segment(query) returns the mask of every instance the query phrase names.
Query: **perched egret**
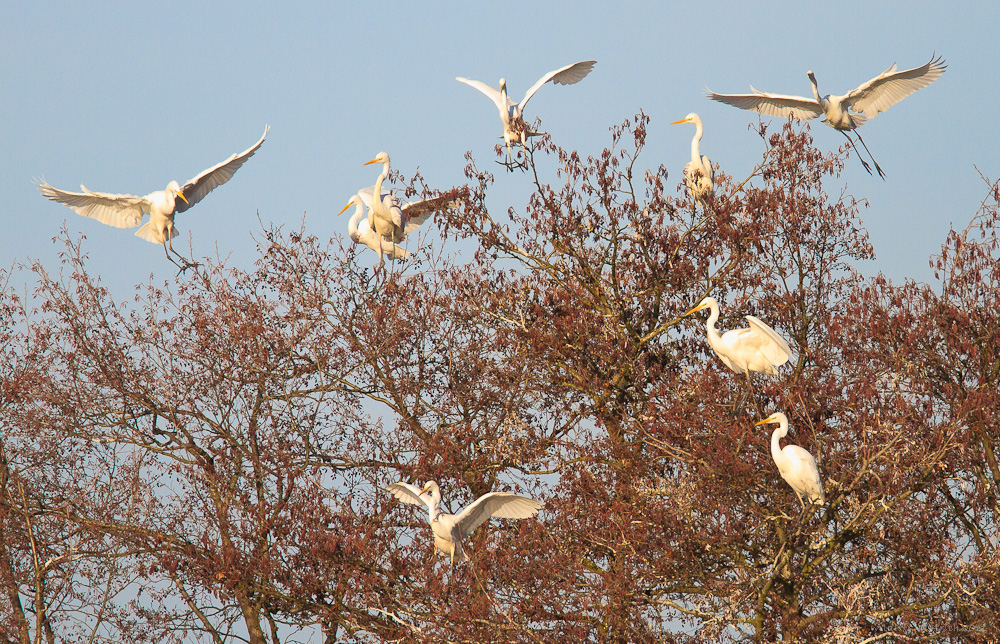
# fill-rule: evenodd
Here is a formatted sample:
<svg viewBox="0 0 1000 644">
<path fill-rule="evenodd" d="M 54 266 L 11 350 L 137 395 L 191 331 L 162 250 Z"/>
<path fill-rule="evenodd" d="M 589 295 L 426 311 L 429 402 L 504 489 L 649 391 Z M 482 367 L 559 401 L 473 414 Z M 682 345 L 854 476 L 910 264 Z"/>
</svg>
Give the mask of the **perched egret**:
<svg viewBox="0 0 1000 644">
<path fill-rule="evenodd" d="M 455 79 L 480 91 L 492 100 L 498 108 L 504 129 L 503 137 L 505 141 L 509 158 L 511 154 L 511 144 L 516 143 L 525 144 L 527 137 L 544 133 L 531 131 L 523 119 L 523 110 L 527 103 L 543 84 L 551 81 L 555 84 L 576 84 L 590 73 L 597 61 L 581 61 L 544 74 L 527 92 L 519 103 L 513 103 L 508 97 L 505 79 L 501 78 L 499 82 L 499 91 L 481 82 L 460 77 Z"/>
<path fill-rule="evenodd" d="M 188 262 L 172 248 L 172 239 L 179 234 L 173 225 L 175 215 L 187 210 L 199 202 L 214 189 L 230 180 L 235 173 L 261 146 L 270 128 L 266 125 L 263 136 L 251 147 L 202 172 L 182 186 L 172 180 L 164 190 L 155 191 L 142 197 L 130 195 L 94 192 L 81 185 L 82 194 L 57 189 L 44 182 L 38 182 L 39 191 L 49 199 L 67 205 L 81 215 L 96 219 L 102 223 L 121 228 L 138 226 L 144 214 L 150 214 L 150 220 L 137 231 L 135 235 L 153 243 L 162 244 L 169 260 L 176 264 L 167 251 L 173 252 L 183 261 Z"/>
<path fill-rule="evenodd" d="M 706 328 L 709 344 L 726 365 L 735 372 L 748 374 L 752 371 L 773 375 L 777 373 L 776 368 L 783 364 L 790 358 L 792 351 L 787 342 L 770 327 L 756 317 L 749 315 L 745 316 L 751 328 L 735 329 L 722 334 L 714 327 L 720 315 L 719 303 L 712 297 L 706 297 L 696 306 L 685 313 L 686 316 L 705 308 L 710 308 L 710 315 L 706 323 Z"/>
<path fill-rule="evenodd" d="M 519 519 L 532 517 L 543 507 L 543 503 L 529 498 L 509 493 L 495 492 L 485 494 L 456 514 L 449 514 L 440 510 L 441 494 L 437 482 L 429 481 L 421 488 L 402 482 L 390 484 L 386 489 L 401 502 L 427 506 L 436 548 L 451 559 L 451 564 L 468 560 L 461 543 L 464 538 L 472 534 L 477 527 L 492 517 Z"/>
<path fill-rule="evenodd" d="M 404 259 L 410 256 L 409 251 L 391 241 L 387 240 L 376 232 L 371 225 L 369 219 L 362 219 L 365 213 L 365 207 L 371 204 L 371 195 L 363 195 L 364 190 L 353 197 L 337 215 L 341 214 L 354 204 L 356 209 L 348 223 L 348 229 L 349 235 L 353 242 L 363 244 L 376 251 L 382 263 L 386 255 L 391 259 Z"/>
<path fill-rule="evenodd" d="M 376 157 L 362 165 L 382 163 L 383 168 L 373 187 L 363 189 L 357 194 L 366 199 L 365 203 L 371 210 L 371 223 L 376 232 L 389 241 L 396 243 L 402 242 L 406 236 L 418 227 L 434 213 L 455 206 L 455 197 L 452 193 L 404 204 L 399 201 L 392 192 L 382 190 L 383 182 L 390 172 L 390 156 L 385 152 L 380 152 Z M 381 196 L 377 199 L 373 198 L 374 193 Z"/>
<path fill-rule="evenodd" d="M 812 71 L 806 72 L 812 87 L 813 99 L 802 97 L 767 93 L 757 90 L 751 86 L 752 94 L 719 94 L 710 92 L 708 96 L 712 99 L 743 109 L 755 111 L 769 116 L 807 120 L 824 115 L 824 123 L 842 132 L 851 143 L 866 170 L 871 174 L 871 167 L 861 156 L 847 130 L 855 130 L 868 120 L 914 92 L 927 86 L 939 78 L 947 67 L 942 57 L 935 57 L 922 66 L 898 72 L 895 63 L 881 74 L 842 96 L 832 95 L 820 96 L 815 76 Z M 855 132 L 871 158 L 880 176 L 884 178 L 884 174 L 859 134 Z"/>
<path fill-rule="evenodd" d="M 754 424 L 757 425 L 779 423 L 779 427 L 771 435 L 771 454 L 781 476 L 796 493 L 804 509 L 803 495 L 812 503 L 820 505 L 826 502 L 816 460 L 808 451 L 799 446 L 790 444 L 780 448 L 780 439 L 788 435 L 788 420 L 785 414 L 778 412 Z"/>
<path fill-rule="evenodd" d="M 691 144 L 691 161 L 685 165 L 683 172 L 684 181 L 695 201 L 704 207 L 714 191 L 714 169 L 710 160 L 707 156 L 701 155 L 699 147 L 704 131 L 702 121 L 697 113 L 689 113 L 685 118 L 674 122 L 671 124 L 692 123 L 696 126 L 696 131 Z"/>
</svg>

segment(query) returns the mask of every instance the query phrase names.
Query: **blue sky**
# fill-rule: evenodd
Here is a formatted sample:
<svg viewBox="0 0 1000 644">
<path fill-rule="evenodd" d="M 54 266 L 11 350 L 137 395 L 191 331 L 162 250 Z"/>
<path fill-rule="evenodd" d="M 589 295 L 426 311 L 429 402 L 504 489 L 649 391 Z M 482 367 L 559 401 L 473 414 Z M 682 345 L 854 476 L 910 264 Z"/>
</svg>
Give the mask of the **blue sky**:
<svg viewBox="0 0 1000 644">
<path fill-rule="evenodd" d="M 756 115 L 707 100 L 703 91 L 744 92 L 751 83 L 762 90 L 809 96 L 806 70 L 816 71 L 821 93 L 843 94 L 897 62 L 902 69 L 926 63 L 936 51 L 950 66 L 942 78 L 863 126 L 862 134 L 887 175 L 885 182 L 869 176 L 853 157 L 839 183 L 827 184 L 831 195 L 843 190 L 870 203 L 862 215 L 879 258 L 865 272 L 883 271 L 893 279 L 930 279 L 927 257 L 938 250 L 952 222 L 963 227 L 986 194 L 974 164 L 990 178 L 998 175 L 1000 50 L 995 33 L 1000 11 L 993 3 L 946 9 L 935 3 L 728 3 L 704 4 L 576 2 L 434 3 L 221 3 L 185 3 L 11 3 L 0 25 L 0 113 L 2 119 L 0 267 L 35 258 L 54 268 L 59 247 L 50 243 L 64 222 L 74 237 L 84 233 L 89 268 L 122 297 L 139 281 L 170 282 L 175 271 L 157 247 L 133 236 L 133 230 L 109 228 L 40 197 L 31 180 L 41 176 L 58 188 L 144 194 L 190 177 L 255 142 L 267 123 L 273 128 L 262 148 L 236 176 L 177 220 L 179 251 L 192 239 L 195 257 L 220 255 L 247 269 L 256 257 L 257 219 L 297 229 L 304 216 L 307 230 L 324 238 L 345 233 L 347 217 L 334 216 L 358 188 L 373 183 L 379 168 L 361 165 L 384 149 L 406 177 L 419 168 L 428 184 L 441 189 L 464 182 L 464 153 L 471 149 L 482 167 L 490 166 L 501 125 L 491 101 L 453 78 L 461 75 L 493 84 L 503 75 L 517 98 L 543 73 L 579 60 L 597 59 L 595 70 L 576 86 L 544 86 L 528 105 L 527 118 L 539 117 L 558 145 L 595 155 L 610 142 L 608 129 L 643 108 L 652 118 L 644 166 L 666 165 L 679 180 L 694 128 L 668 124 L 696 110 L 706 123 L 702 151 L 738 179 L 744 177 L 759 157 L 762 144 L 746 127 Z M 522 210 L 530 187 L 526 176 L 498 171 L 490 202 L 498 216 L 510 205 Z M 845 142 L 842 135 L 815 122 L 817 145 L 830 150 Z M 555 179 L 553 165 L 543 161 L 542 179 Z"/>
</svg>

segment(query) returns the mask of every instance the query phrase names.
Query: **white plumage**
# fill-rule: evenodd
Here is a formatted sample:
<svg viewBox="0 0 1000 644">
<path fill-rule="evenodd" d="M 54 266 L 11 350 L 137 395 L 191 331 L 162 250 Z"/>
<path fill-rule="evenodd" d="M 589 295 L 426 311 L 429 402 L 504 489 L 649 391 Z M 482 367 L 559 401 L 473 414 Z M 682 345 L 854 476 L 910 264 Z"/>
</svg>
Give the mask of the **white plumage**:
<svg viewBox="0 0 1000 644">
<path fill-rule="evenodd" d="M 815 458 L 806 450 L 799 446 L 790 444 L 780 448 L 780 439 L 786 436 L 788 432 L 788 420 L 785 414 L 778 412 L 754 424 L 759 425 L 771 423 L 779 423 L 779 428 L 772 433 L 771 440 L 771 451 L 772 457 L 782 477 L 796 493 L 804 509 L 803 495 L 812 503 L 822 505 L 825 501 L 825 497 Z"/>
<path fill-rule="evenodd" d="M 504 129 L 504 137 L 509 157 L 511 145 L 515 143 L 525 144 L 527 137 L 542 134 L 530 130 L 523 119 L 523 110 L 529 100 L 544 84 L 550 81 L 554 84 L 576 84 L 590 73 L 597 61 L 579 61 L 578 62 L 547 73 L 538 80 L 527 92 L 519 103 L 513 103 L 508 96 L 505 78 L 499 80 L 499 91 L 479 81 L 459 77 L 455 79 L 480 91 L 492 100 L 498 109 Z"/>
<path fill-rule="evenodd" d="M 893 64 L 881 74 L 842 96 L 832 95 L 820 96 L 816 79 L 812 71 L 806 72 L 812 87 L 813 98 L 769 93 L 757 90 L 751 86 L 752 94 L 720 94 L 708 92 L 710 98 L 739 108 L 758 112 L 773 117 L 807 120 L 824 115 L 824 123 L 842 132 L 854 144 L 847 131 L 853 130 L 914 92 L 927 86 L 939 78 L 947 67 L 942 57 L 935 57 L 923 66 L 901 71 Z M 865 168 L 871 172 L 867 162 L 859 155 Z M 880 167 L 875 163 L 880 176 L 885 176 Z M 867 147 L 859 135 L 858 136 L 867 151 Z"/>
<path fill-rule="evenodd" d="M 543 503 L 526 497 L 508 493 L 494 492 L 483 495 L 456 514 L 448 514 L 438 508 L 442 497 L 437 482 L 429 481 L 421 488 L 402 482 L 394 483 L 385 488 L 401 502 L 427 506 L 429 519 L 437 549 L 450 557 L 452 564 L 468 560 L 461 543 L 464 538 L 472 534 L 475 529 L 491 517 L 520 519 L 533 517 L 543 507 Z"/>
<path fill-rule="evenodd" d="M 707 338 L 711 347 L 729 368 L 738 373 L 757 372 L 773 375 L 777 373 L 776 368 L 788 361 L 792 354 L 790 346 L 777 332 L 756 317 L 749 315 L 745 317 L 749 324 L 749 328 L 731 330 L 721 335 L 715 326 L 720 314 L 718 302 L 712 297 L 706 297 L 695 307 L 686 312 L 685 316 L 706 308 L 710 308 L 710 315 L 706 323 Z"/>
<path fill-rule="evenodd" d="M 702 120 L 697 113 L 689 113 L 685 118 L 674 122 L 671 124 L 692 123 L 696 126 L 696 131 L 691 144 L 691 161 L 686 164 L 683 171 L 684 182 L 695 201 L 704 207 L 714 192 L 714 169 L 708 156 L 700 154 L 700 143 L 704 132 Z"/>
<path fill-rule="evenodd" d="M 63 191 L 43 182 L 38 183 L 39 191 L 49 199 L 66 205 L 81 215 L 98 220 L 104 224 L 122 228 L 139 226 L 143 215 L 148 213 L 151 219 L 134 234 L 148 241 L 164 245 L 164 249 L 173 252 L 171 240 L 179 234 L 173 225 L 175 215 L 187 210 L 199 202 L 214 189 L 230 180 L 235 173 L 261 146 L 269 130 L 267 125 L 262 137 L 251 147 L 202 172 L 181 186 L 175 181 L 170 181 L 165 190 L 154 191 L 142 197 L 126 194 L 103 193 L 91 191 L 81 184 L 81 193 Z"/>
</svg>

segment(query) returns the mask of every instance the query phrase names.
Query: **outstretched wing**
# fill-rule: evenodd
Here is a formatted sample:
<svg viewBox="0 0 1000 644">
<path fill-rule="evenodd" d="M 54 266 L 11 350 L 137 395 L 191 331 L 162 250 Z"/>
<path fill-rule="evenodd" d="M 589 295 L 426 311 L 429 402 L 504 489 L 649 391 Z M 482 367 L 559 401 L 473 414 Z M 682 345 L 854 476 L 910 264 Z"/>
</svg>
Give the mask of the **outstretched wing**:
<svg viewBox="0 0 1000 644">
<path fill-rule="evenodd" d="M 201 200 L 217 187 L 229 181 L 236 172 L 261 146 L 269 130 L 269 126 L 265 126 L 264 132 L 261 138 L 251 147 L 239 154 L 234 154 L 224 161 L 204 171 L 186 183 L 181 188 L 181 192 L 187 201 L 178 200 L 175 205 L 175 214 L 186 211 Z"/>
<path fill-rule="evenodd" d="M 427 506 L 427 505 L 420 495 L 421 490 L 413 485 L 401 482 L 397 482 L 389 485 L 385 489 L 394 495 L 401 502 L 410 504 Z"/>
<path fill-rule="evenodd" d="M 750 330 L 758 345 L 758 349 L 771 364 L 776 367 L 785 363 L 792 356 L 792 350 L 786 341 L 768 325 L 752 315 L 746 315 L 746 319 L 750 325 Z"/>
<path fill-rule="evenodd" d="M 589 60 L 591 61 L 581 61 L 547 73 L 543 76 L 528 90 L 518 106 L 522 110 L 530 99 L 538 90 L 543 85 L 551 80 L 555 84 L 574 84 L 580 81 L 590 73 L 597 61 Z"/>
<path fill-rule="evenodd" d="M 813 99 L 798 96 L 775 94 L 759 91 L 751 86 L 752 94 L 720 94 L 712 92 L 706 93 L 710 99 L 743 109 L 757 112 L 769 116 L 781 118 L 793 118 L 799 120 L 810 120 L 823 114 L 822 107 Z"/>
<path fill-rule="evenodd" d="M 456 188 L 438 196 L 409 203 L 402 206 L 405 223 L 404 234 L 409 234 L 423 223 L 435 213 L 444 210 L 460 207 L 462 201 L 461 190 Z"/>
<path fill-rule="evenodd" d="M 106 225 L 122 228 L 136 227 L 140 224 L 143 213 L 149 211 L 149 203 L 146 198 L 130 195 L 93 192 L 81 185 L 81 193 L 59 190 L 40 180 L 37 185 L 42 195 L 49 199 L 66 205 L 81 215 L 95 219 Z"/>
<path fill-rule="evenodd" d="M 947 67 L 942 57 L 938 56 L 922 66 L 897 72 L 895 63 L 881 74 L 852 91 L 846 96 L 844 102 L 856 111 L 864 113 L 867 118 L 871 118 L 918 90 L 927 86 L 936 80 L 943 74 Z"/>
<path fill-rule="evenodd" d="M 482 496 L 464 509 L 456 517 L 456 522 L 463 536 L 471 534 L 477 527 L 486 521 L 492 516 L 503 518 L 528 518 L 535 515 L 545 505 L 538 501 L 525 497 L 509 493 L 493 492 Z"/>
<path fill-rule="evenodd" d="M 507 105 L 504 105 L 500 91 L 493 88 L 480 81 L 467 79 L 462 77 L 456 77 L 457 81 L 464 83 L 478 90 L 491 99 L 502 113 L 507 113 Z"/>
</svg>

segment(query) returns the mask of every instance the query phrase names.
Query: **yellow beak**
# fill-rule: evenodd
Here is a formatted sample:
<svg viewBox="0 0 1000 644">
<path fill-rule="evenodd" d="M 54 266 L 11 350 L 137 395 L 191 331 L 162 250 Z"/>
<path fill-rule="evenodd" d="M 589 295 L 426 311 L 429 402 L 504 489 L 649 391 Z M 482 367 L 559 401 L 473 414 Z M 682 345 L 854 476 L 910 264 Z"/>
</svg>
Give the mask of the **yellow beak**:
<svg viewBox="0 0 1000 644">
<path fill-rule="evenodd" d="M 378 159 L 373 159 L 369 161 L 363 164 L 363 165 L 367 165 L 380 162 Z"/>
<path fill-rule="evenodd" d="M 184 202 L 190 205 L 190 204 L 183 194 L 179 191 L 175 191 L 176 195 L 181 198 Z"/>
<path fill-rule="evenodd" d="M 685 118 L 677 121 L 672 122 L 671 124 L 678 124 L 690 122 L 690 120 L 689 118 Z"/>
<path fill-rule="evenodd" d="M 759 426 L 759 425 L 771 423 L 775 421 L 773 416 L 769 416 L 769 417 L 755 423 L 755 426 Z"/>
<path fill-rule="evenodd" d="M 342 211 L 338 212 L 338 216 L 344 212 L 350 207 L 355 204 L 353 199 L 347 203 L 341 210 Z"/>
<path fill-rule="evenodd" d="M 682 317 L 689 315 L 702 309 L 705 308 L 706 304 L 702 303 L 684 313 Z"/>
</svg>

